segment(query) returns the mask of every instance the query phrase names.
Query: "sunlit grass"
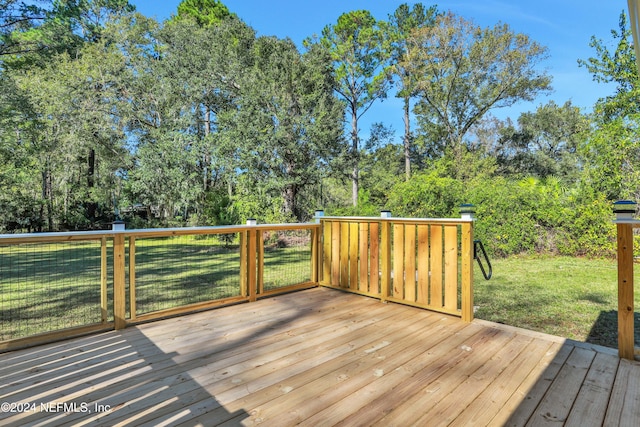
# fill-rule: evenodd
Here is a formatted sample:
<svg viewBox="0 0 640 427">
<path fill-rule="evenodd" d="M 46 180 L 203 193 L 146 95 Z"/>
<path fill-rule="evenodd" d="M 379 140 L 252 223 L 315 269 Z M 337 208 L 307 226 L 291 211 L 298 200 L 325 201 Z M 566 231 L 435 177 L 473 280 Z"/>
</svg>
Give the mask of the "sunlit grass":
<svg viewBox="0 0 640 427">
<path fill-rule="evenodd" d="M 494 276 L 490 281 L 484 281 L 476 266 L 474 281 L 474 304 L 477 308 L 476 317 L 483 319 L 582 341 L 613 347 L 617 347 L 617 264 L 615 260 L 562 257 L 513 257 L 493 261 Z M 636 312 L 636 342 L 640 342 L 640 320 Z M 636 307 L 640 302 L 640 297 L 636 294 Z"/>
</svg>

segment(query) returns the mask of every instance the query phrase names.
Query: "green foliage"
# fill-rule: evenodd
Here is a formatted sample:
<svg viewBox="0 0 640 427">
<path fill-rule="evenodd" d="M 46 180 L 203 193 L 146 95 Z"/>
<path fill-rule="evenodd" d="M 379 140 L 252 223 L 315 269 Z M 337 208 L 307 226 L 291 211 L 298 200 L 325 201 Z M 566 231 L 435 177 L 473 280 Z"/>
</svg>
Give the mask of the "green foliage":
<svg viewBox="0 0 640 427">
<path fill-rule="evenodd" d="M 606 194 L 610 200 L 625 198 L 635 199 L 640 196 L 640 172 L 636 166 L 640 158 L 640 143 L 637 138 L 640 124 L 640 115 L 634 113 L 625 120 L 620 118 L 600 125 L 591 135 L 582 148 L 584 155 L 588 160 L 584 176 L 586 182 L 595 190 Z"/>
<path fill-rule="evenodd" d="M 357 206 L 330 206 L 327 208 L 325 214 L 333 216 L 368 216 L 376 217 L 380 215 L 381 207 L 372 201 L 368 190 L 363 190 L 359 192 Z"/>
<path fill-rule="evenodd" d="M 57 1 L 37 3 L 8 0 L 0 11 L 0 187 L 0 231 L 35 231 L 102 227 L 114 216 L 114 208 L 136 206 L 150 218 L 127 217 L 137 226 L 240 224 L 251 216 L 261 222 L 305 221 L 316 208 L 325 207 L 328 214 L 379 216 L 380 209 L 391 209 L 394 216 L 457 217 L 459 204 L 472 202 L 478 207 L 477 235 L 494 255 L 541 252 L 601 256 L 611 254 L 612 232 L 610 205 L 615 198 L 640 199 L 637 77 L 630 33 L 623 15 L 619 31 L 613 33 L 615 52 L 606 41 L 594 39 L 595 57 L 582 62 L 598 81 L 617 83 L 617 92 L 599 102 L 592 117 L 583 116 L 573 105 L 549 103 L 520 116 L 515 126 L 486 116 L 492 108 L 509 106 L 548 91 L 551 78 L 537 67 L 547 54 L 545 48 L 502 24 L 482 29 L 464 19 L 420 5 L 400 5 L 387 22 L 378 21 L 366 9 L 345 13 L 325 28 L 320 39 L 307 39 L 304 54 L 290 40 L 260 37 L 217 0 L 185 0 L 179 6 L 178 15 L 162 24 L 137 14 L 126 0 Z M 402 100 L 405 123 L 403 146 L 396 143 L 392 129 L 382 124 L 373 125 L 368 142 L 360 141 L 360 119 L 377 99 L 384 98 L 394 82 Z M 411 132 L 410 103 L 415 103 L 414 116 L 420 132 Z"/>
<path fill-rule="evenodd" d="M 183 19 L 188 17 L 195 19 L 195 20 L 199 26 L 204 27 L 214 25 L 219 23 L 225 19 L 235 15 L 230 13 L 227 7 L 219 0 L 184 0 L 178 5 L 177 12 L 177 19 Z"/>
<path fill-rule="evenodd" d="M 308 214 L 302 210 L 305 191 L 319 183 L 331 160 L 341 150 L 342 116 L 342 106 L 334 96 L 334 80 L 330 71 L 331 63 L 324 50 L 315 47 L 301 55 L 291 40 L 281 40 L 271 37 L 262 37 L 256 40 L 253 51 L 255 64 L 238 80 L 241 87 L 239 91 L 238 108 L 220 115 L 221 136 L 236 169 L 250 171 L 255 181 L 253 188 L 280 195 L 282 202 L 283 217 L 301 220 Z"/>
<path fill-rule="evenodd" d="M 590 187 L 581 187 L 569 195 L 566 205 L 563 228 L 565 232 L 565 239 L 558 242 L 559 251 L 564 254 L 571 255 L 584 255 L 592 257 L 615 257 L 616 228 L 613 222 L 612 207 L 611 201 L 607 199 L 605 194 L 599 193 Z"/>
<path fill-rule="evenodd" d="M 389 76 L 387 66 L 388 51 L 384 48 L 385 38 L 384 25 L 373 17 L 369 11 L 363 10 L 356 10 L 341 15 L 335 25 L 326 26 L 322 32 L 322 37 L 317 43 L 329 53 L 334 64 L 336 83 L 335 89 L 338 95 L 345 103 L 347 114 L 350 119 L 350 129 L 349 133 L 350 147 L 349 155 L 351 164 L 352 196 L 352 205 L 357 206 L 359 186 L 359 159 L 360 153 L 359 126 L 359 119 L 371 106 L 378 99 L 386 97 Z M 306 40 L 305 45 L 312 46 L 311 40 Z"/>
<path fill-rule="evenodd" d="M 411 174 L 411 152 L 414 139 L 411 129 L 410 107 L 411 99 L 417 95 L 417 77 L 414 73 L 414 69 L 406 66 L 412 45 L 410 45 L 411 33 L 419 29 L 434 25 L 437 14 L 437 6 L 432 6 L 428 9 L 421 3 L 414 4 L 411 9 L 406 3 L 399 6 L 393 14 L 389 16 L 389 21 L 386 29 L 389 40 L 390 58 L 390 72 L 395 78 L 395 83 L 398 89 L 396 96 L 403 99 L 404 107 L 404 122 L 405 126 L 403 140 L 404 150 L 405 176 L 408 181 Z"/>
<path fill-rule="evenodd" d="M 531 100 L 550 89 L 550 77 L 537 68 L 538 63 L 546 58 L 547 50 L 524 34 L 515 33 L 505 24 L 499 24 L 491 28 L 479 28 L 469 21 L 450 14 L 438 16 L 435 25 L 418 29 L 412 33 L 409 42 L 410 52 L 403 66 L 415 76 L 420 99 L 415 107 L 419 128 L 430 136 L 430 141 L 450 147 L 456 155 L 460 153 L 464 139 L 472 127 L 491 109 L 510 106 L 521 100 Z"/>
<path fill-rule="evenodd" d="M 556 181 L 546 182 L 531 178 L 516 181 L 497 177 L 491 180 L 475 182 L 467 192 L 464 199 L 476 206 L 478 219 L 475 230 L 476 238 L 482 240 L 489 251 L 497 256 L 507 256 L 512 254 L 557 251 L 557 233 L 562 220 L 561 190 Z"/>
<path fill-rule="evenodd" d="M 491 153 L 497 158 L 500 172 L 505 175 L 526 176 L 530 175 L 542 178 L 554 176 L 567 183 L 576 183 L 580 169 L 581 159 L 578 153 L 578 148 L 587 135 L 589 128 L 589 123 L 587 117 L 581 113 L 578 107 L 572 106 L 570 101 L 560 107 L 552 101 L 538 107 L 535 112 L 523 112 L 518 119 L 518 128 L 509 125 L 501 129 L 498 140 Z"/>
<path fill-rule="evenodd" d="M 457 208 L 463 199 L 464 185 L 456 179 L 444 176 L 435 171 L 433 172 L 419 173 L 412 176 L 410 180 L 396 184 L 391 191 L 386 208 L 390 210 L 394 216 L 406 217 L 433 218 L 457 216 Z"/>
<path fill-rule="evenodd" d="M 640 104 L 640 88 L 637 83 L 638 77 L 638 71 L 631 33 L 626 15 L 622 12 L 619 18 L 618 30 L 611 30 L 613 41 L 597 39 L 594 35 L 591 40 L 590 46 L 595 49 L 595 56 L 585 60 L 579 60 L 579 65 L 584 67 L 592 74 L 595 81 L 615 84 L 616 88 L 613 94 L 599 100 L 596 104 L 594 109 L 596 118 L 605 122 L 611 121 L 622 118 L 630 114 L 638 114 Z M 615 51 L 608 50 L 611 45 L 615 45 Z"/>
<path fill-rule="evenodd" d="M 218 226 L 223 225 L 233 225 L 239 223 L 239 219 L 235 211 L 231 209 L 232 204 L 229 195 L 222 191 L 218 190 L 207 193 L 202 216 L 196 225 Z"/>
</svg>

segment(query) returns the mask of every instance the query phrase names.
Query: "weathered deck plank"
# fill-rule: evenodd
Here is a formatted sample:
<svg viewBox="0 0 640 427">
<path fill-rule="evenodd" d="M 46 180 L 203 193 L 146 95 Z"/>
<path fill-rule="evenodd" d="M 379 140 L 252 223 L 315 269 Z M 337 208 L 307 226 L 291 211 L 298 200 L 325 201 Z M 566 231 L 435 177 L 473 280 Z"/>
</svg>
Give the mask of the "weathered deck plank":
<svg viewBox="0 0 640 427">
<path fill-rule="evenodd" d="M 0 355 L 0 401 L 14 404 L 14 411 L 0 411 L 0 425 L 185 425 L 314 425 L 450 425 L 455 426 L 548 425 L 636 425 L 640 415 L 640 364 L 619 359 L 608 350 L 482 321 L 467 324 L 453 317 L 395 304 L 383 304 L 375 300 L 330 289 L 319 288 L 244 304 Z M 36 404 L 18 412 L 19 403 Z"/>
</svg>

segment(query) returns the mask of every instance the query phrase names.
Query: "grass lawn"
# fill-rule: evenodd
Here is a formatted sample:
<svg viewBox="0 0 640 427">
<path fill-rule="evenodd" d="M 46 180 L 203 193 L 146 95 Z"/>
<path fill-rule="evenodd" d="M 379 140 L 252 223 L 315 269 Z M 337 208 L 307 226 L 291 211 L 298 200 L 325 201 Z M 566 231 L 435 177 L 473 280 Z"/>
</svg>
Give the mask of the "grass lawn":
<svg viewBox="0 0 640 427">
<path fill-rule="evenodd" d="M 477 308 L 476 317 L 487 320 L 601 345 L 617 348 L 617 261 L 566 257 L 512 257 L 507 259 L 493 260 L 493 276 L 490 281 L 485 281 L 476 265 L 474 279 L 474 304 Z M 635 320 L 636 346 L 640 341 L 640 320 L 636 309 Z M 635 306 L 640 304 L 640 296 L 636 291 Z"/>
</svg>

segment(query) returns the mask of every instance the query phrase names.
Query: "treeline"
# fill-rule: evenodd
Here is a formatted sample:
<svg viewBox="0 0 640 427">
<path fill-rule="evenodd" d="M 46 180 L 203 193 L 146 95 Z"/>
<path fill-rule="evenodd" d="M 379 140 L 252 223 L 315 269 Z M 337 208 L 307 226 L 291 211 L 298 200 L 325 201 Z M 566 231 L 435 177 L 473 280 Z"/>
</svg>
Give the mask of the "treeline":
<svg viewBox="0 0 640 427">
<path fill-rule="evenodd" d="M 140 15 L 124 0 L 32 2 L 10 0 L 0 5 L 0 232 L 101 229 L 120 216 L 132 227 L 233 224 L 252 217 L 262 222 L 305 221 L 320 206 L 329 214 L 379 214 L 379 209 L 390 209 L 395 216 L 456 216 L 460 203 L 475 203 L 479 219 L 476 232 L 496 256 L 537 251 L 606 256 L 612 250 L 611 201 L 638 196 L 637 73 L 630 34 L 623 14 L 613 35 L 616 51 L 609 51 L 610 42 L 593 39 L 594 57 L 580 62 L 599 81 L 617 83 L 616 93 L 594 105 L 594 114 L 586 115 L 570 103 L 543 105 L 512 122 L 493 119 L 491 111 L 551 91 L 551 77 L 543 71 L 547 50 L 525 35 L 513 32 L 505 23 L 482 29 L 471 21 L 421 4 L 401 5 L 383 21 L 363 10 L 347 12 L 299 48 L 291 40 L 256 36 L 255 31 L 218 0 L 184 0 L 172 18 L 162 22 Z M 401 98 L 405 123 L 400 144 L 392 128 L 379 122 L 365 132 L 359 128 L 362 117 L 378 99 L 392 96 Z"/>
</svg>

